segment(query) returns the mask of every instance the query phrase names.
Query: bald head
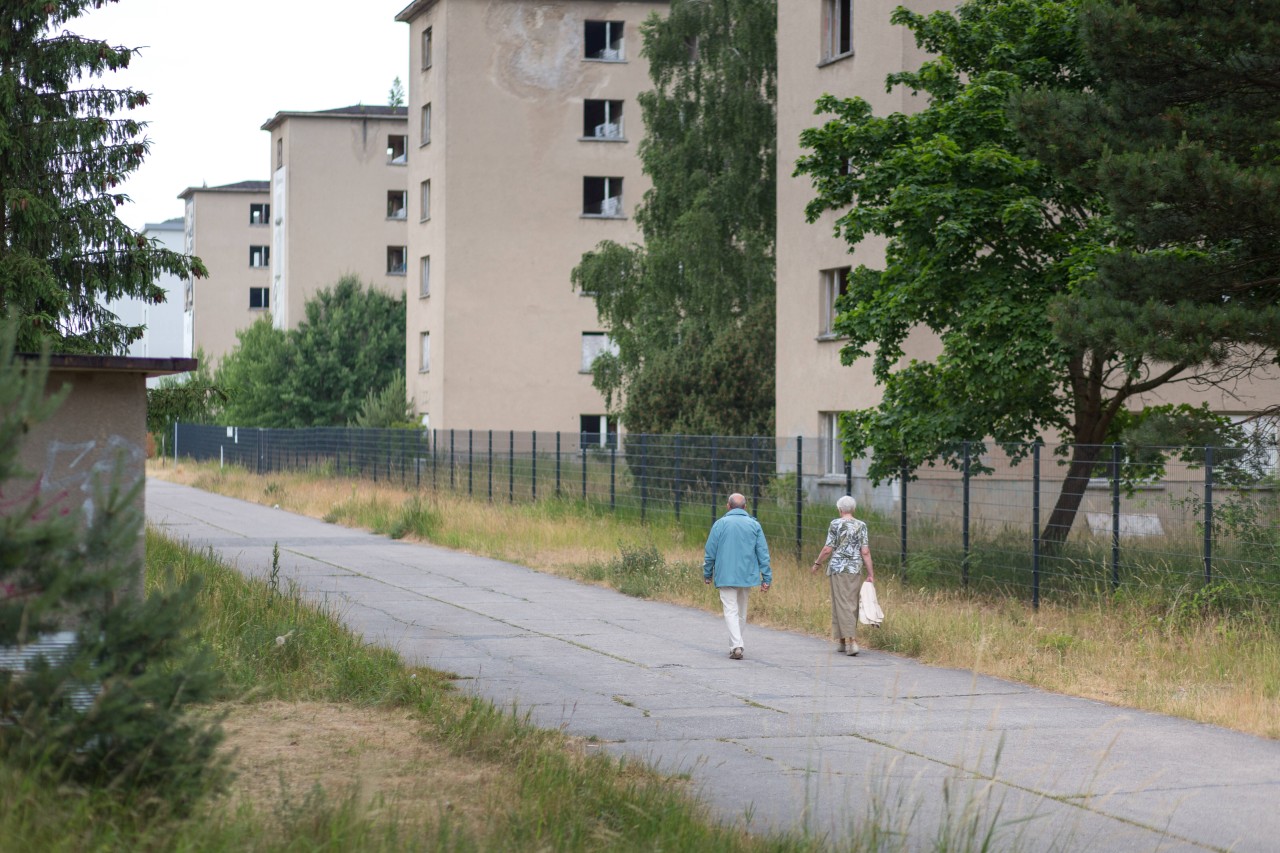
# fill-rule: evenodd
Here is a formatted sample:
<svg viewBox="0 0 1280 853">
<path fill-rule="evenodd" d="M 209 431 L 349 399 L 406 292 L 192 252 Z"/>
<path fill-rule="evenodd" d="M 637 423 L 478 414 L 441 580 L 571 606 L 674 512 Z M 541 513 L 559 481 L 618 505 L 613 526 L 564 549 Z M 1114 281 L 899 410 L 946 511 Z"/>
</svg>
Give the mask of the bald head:
<svg viewBox="0 0 1280 853">
<path fill-rule="evenodd" d="M 746 499 L 742 494 L 734 493 L 728 497 L 728 509 L 744 509 L 746 505 Z"/>
</svg>

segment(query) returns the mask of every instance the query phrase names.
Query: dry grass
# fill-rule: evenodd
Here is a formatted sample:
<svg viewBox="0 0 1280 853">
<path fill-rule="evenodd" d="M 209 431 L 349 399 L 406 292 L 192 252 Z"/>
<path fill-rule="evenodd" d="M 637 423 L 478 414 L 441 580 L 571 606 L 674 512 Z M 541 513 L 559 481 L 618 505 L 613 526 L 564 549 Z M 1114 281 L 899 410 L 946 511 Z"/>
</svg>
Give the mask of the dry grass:
<svg viewBox="0 0 1280 853">
<path fill-rule="evenodd" d="M 1259 615 L 1205 616 L 1168 603 L 1114 602 L 1101 598 L 1068 606 L 1045 602 L 1038 611 L 1019 601 L 902 585 L 882 571 L 878 592 L 889 616 L 883 629 L 863 632 L 859 640 L 868 646 L 909 655 L 927 663 L 966 669 L 1083 697 L 1189 718 L 1271 738 L 1280 737 L 1280 640 L 1274 627 Z M 151 461 L 147 472 L 152 476 L 308 515 L 386 531 L 409 501 L 423 501 L 426 528 L 405 536 L 506 560 L 556 574 L 600 581 L 600 566 L 616 559 L 620 548 L 656 547 L 670 564 L 691 569 L 651 593 L 654 597 L 714 610 L 718 605 L 691 567 L 701 562 L 701 544 L 679 528 L 618 522 L 609 515 L 578 516 L 563 504 L 494 504 L 445 494 L 421 496 L 390 484 L 293 473 L 258 476 L 237 469 L 187 465 L 163 466 Z M 789 554 L 775 554 L 773 591 L 753 597 L 753 621 L 825 637 L 829 634 L 829 602 L 825 579 L 797 566 Z"/>
</svg>

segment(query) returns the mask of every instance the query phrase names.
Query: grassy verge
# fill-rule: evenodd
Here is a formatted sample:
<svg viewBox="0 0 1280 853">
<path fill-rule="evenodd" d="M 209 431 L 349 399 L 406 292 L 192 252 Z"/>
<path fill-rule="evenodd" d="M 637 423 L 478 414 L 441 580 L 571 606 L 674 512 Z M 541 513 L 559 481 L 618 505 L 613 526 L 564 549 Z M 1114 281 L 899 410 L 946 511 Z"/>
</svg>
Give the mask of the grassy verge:
<svg viewBox="0 0 1280 853">
<path fill-rule="evenodd" d="M 1002 595 L 930 586 L 926 564 L 903 580 L 881 559 L 879 593 L 889 617 L 883 629 L 862 632 L 864 645 L 913 656 L 928 663 L 969 669 L 1062 692 L 1212 723 L 1268 737 L 1280 737 L 1280 637 L 1274 602 L 1254 600 L 1230 587 L 1197 591 L 1132 585 L 1113 595 L 1104 584 L 1047 601 L 1037 610 Z M 701 533 L 690 526 L 657 522 L 648 524 L 573 500 L 509 503 L 403 489 L 395 485 L 306 473 L 250 474 L 240 469 L 182 465 L 148 469 L 150 475 L 328 520 L 504 559 L 546 571 L 616 587 L 630 594 L 714 609 L 718 606 L 700 579 Z M 753 620 L 818 636 L 828 635 L 829 601 L 825 579 L 796 564 L 788 548 L 775 549 L 775 588 L 753 600 Z"/>
</svg>

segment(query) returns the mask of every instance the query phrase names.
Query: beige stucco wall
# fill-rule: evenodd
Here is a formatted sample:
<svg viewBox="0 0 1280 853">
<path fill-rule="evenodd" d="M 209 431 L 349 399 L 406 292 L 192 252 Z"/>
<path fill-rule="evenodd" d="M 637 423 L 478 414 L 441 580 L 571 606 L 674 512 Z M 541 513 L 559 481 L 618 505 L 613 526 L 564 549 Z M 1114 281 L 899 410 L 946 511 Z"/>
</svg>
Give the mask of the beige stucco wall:
<svg viewBox="0 0 1280 853">
<path fill-rule="evenodd" d="M 650 87 L 646 64 L 640 57 L 640 24 L 650 13 L 665 11 L 665 2 L 497 2 L 493 0 L 443 0 L 419 5 L 410 21 L 409 125 L 410 261 L 407 354 L 409 394 L 434 427 L 577 431 L 581 414 L 603 414 L 604 402 L 581 369 L 582 332 L 601 331 L 592 301 L 571 290 L 570 272 L 583 255 L 604 239 L 628 244 L 640 240 L 632 214 L 647 187 L 636 152 L 643 128 L 636 96 Z M 584 99 L 624 100 L 624 142 L 582 141 Z M 623 177 L 624 219 L 585 218 L 581 215 L 584 176 Z M 586 20 L 624 21 L 625 62 L 604 62 L 583 59 Z M 432 141 L 421 147 L 418 128 L 422 104 L 432 103 Z M 431 256 L 431 294 L 419 297 L 419 264 L 422 256 Z M 432 186 L 431 219 L 422 222 L 419 185 L 429 178 Z M 433 67 L 422 69 L 422 31 L 433 29 Z M 420 333 L 431 335 L 430 371 L 420 373 Z"/>
<path fill-rule="evenodd" d="M 405 134 L 406 120 L 402 117 L 369 115 L 281 114 L 269 123 L 273 205 L 272 312 L 277 328 L 295 328 L 304 317 L 304 303 L 321 289 L 332 288 L 343 275 L 354 274 L 365 284 L 398 296 L 405 291 L 406 276 L 387 274 L 387 247 L 406 245 L 406 220 L 387 218 L 387 191 L 407 190 L 405 166 L 388 163 L 387 149 L 388 134 Z M 283 165 L 277 168 L 277 141 L 282 141 Z"/>
<path fill-rule="evenodd" d="M 236 331 L 250 326 L 262 312 L 250 308 L 250 287 L 270 287 L 270 269 L 250 267 L 250 246 L 271 244 L 270 224 L 250 225 L 250 204 L 270 202 L 270 193 L 228 190 L 217 188 L 191 188 L 182 195 L 188 200 L 188 229 L 193 234 L 190 251 L 203 261 L 210 276 L 193 281 L 191 317 L 193 348 L 202 348 L 212 366 L 237 345 Z"/>
</svg>

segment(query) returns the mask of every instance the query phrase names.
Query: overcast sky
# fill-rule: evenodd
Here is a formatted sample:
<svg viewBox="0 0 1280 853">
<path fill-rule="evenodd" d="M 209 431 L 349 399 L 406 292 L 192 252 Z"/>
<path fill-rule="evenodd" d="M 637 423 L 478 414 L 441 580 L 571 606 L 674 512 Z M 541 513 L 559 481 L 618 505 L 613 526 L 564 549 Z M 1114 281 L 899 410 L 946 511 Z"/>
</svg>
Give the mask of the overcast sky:
<svg viewBox="0 0 1280 853">
<path fill-rule="evenodd" d="M 278 111 L 310 111 L 357 104 L 385 104 L 395 76 L 407 81 L 409 27 L 393 19 L 410 0 L 354 0 L 342 3 L 319 0 L 118 0 L 68 23 L 68 31 L 121 46 L 142 48 L 127 71 L 109 80 L 149 94 L 151 104 L 130 114 L 149 123 L 150 155 L 122 189 L 133 201 L 120 209 L 121 218 L 133 228 L 183 215 L 183 202 L 176 197 L 187 187 L 269 179 L 269 135 L 259 128 Z"/>
</svg>

